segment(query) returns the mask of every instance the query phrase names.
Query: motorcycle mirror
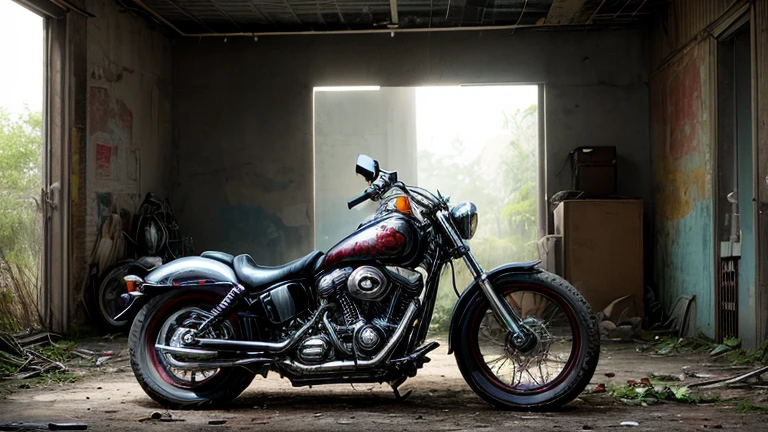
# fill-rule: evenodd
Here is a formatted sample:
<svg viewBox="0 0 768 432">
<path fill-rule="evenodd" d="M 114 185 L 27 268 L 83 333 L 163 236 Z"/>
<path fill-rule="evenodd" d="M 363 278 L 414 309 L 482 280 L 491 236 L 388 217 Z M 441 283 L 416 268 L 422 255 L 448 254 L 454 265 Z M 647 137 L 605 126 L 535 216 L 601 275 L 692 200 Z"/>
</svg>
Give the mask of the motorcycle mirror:
<svg viewBox="0 0 768 432">
<path fill-rule="evenodd" d="M 366 155 L 360 154 L 357 159 L 356 169 L 356 173 L 364 177 L 369 183 L 374 181 L 378 176 L 380 171 L 378 162 L 370 157 Z"/>
</svg>

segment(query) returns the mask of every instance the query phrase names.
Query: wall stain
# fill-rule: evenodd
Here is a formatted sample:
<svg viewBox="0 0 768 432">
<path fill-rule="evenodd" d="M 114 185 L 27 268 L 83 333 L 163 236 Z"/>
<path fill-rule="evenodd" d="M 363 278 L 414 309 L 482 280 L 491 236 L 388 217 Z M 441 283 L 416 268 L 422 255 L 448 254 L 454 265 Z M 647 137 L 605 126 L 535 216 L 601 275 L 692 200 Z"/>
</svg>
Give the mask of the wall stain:
<svg viewBox="0 0 768 432">
<path fill-rule="evenodd" d="M 654 281 L 663 304 L 669 312 L 682 295 L 695 295 L 695 312 L 689 330 L 690 335 L 701 332 L 710 337 L 714 336 L 714 255 L 712 231 L 712 159 L 710 154 L 712 146 L 711 121 L 709 114 L 712 96 L 702 90 L 709 88 L 711 58 L 709 51 L 711 41 L 704 41 L 682 54 L 651 78 L 651 111 L 653 182 L 655 208 L 654 263 Z"/>
</svg>

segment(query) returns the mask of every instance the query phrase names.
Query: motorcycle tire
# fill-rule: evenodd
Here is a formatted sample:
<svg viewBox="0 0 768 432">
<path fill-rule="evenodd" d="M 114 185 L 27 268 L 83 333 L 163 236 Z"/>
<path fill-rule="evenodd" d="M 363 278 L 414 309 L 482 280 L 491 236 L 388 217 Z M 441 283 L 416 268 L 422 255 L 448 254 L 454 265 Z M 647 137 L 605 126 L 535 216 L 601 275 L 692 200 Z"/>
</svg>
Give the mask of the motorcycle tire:
<svg viewBox="0 0 768 432">
<path fill-rule="evenodd" d="M 134 374 L 142 388 L 153 400 L 170 409 L 192 409 L 202 407 L 213 407 L 233 400 L 249 386 L 254 377 L 253 373 L 242 367 L 219 368 L 207 377 L 200 371 L 205 378 L 201 381 L 196 381 L 193 374 L 191 382 L 183 381 L 179 376 L 178 370 L 166 365 L 165 358 L 155 347 L 170 322 L 186 310 L 196 310 L 209 311 L 222 300 L 220 296 L 206 290 L 175 290 L 150 300 L 140 311 L 133 322 L 128 340 L 130 361 Z M 232 336 L 237 338 L 235 322 L 224 321 L 229 327 L 233 331 Z"/>
<path fill-rule="evenodd" d="M 492 366 L 488 364 L 480 340 L 494 334 L 480 323 L 492 321 L 497 328 L 498 340 L 505 341 L 500 358 L 508 357 L 509 366 L 519 358 L 530 358 L 533 354 L 522 354 L 507 343 L 508 334 L 491 313 L 489 303 L 480 290 L 476 291 L 463 314 L 463 322 L 458 323 L 454 347 L 456 360 L 463 377 L 476 394 L 497 408 L 540 411 L 556 409 L 576 398 L 585 388 L 593 376 L 598 362 L 600 347 L 599 330 L 588 303 L 575 287 L 558 276 L 543 271 L 524 275 L 510 273 L 493 279 L 494 288 L 501 298 L 522 308 L 525 304 L 524 293 L 531 292 L 530 299 L 539 298 L 538 302 L 552 309 L 556 308 L 564 312 L 561 321 L 570 325 L 570 336 L 563 323 L 559 328 L 567 336 L 557 339 L 546 330 L 547 338 L 537 336 L 537 347 L 544 340 L 553 340 L 548 346 L 558 343 L 566 347 L 570 337 L 571 350 L 566 360 L 554 355 L 554 364 L 563 363 L 562 369 L 551 382 L 546 382 L 540 360 L 538 368 L 528 374 L 533 382 L 523 385 L 523 373 L 521 369 L 519 381 L 515 382 L 518 370 L 513 368 L 512 378 L 507 383 L 500 371 L 503 364 L 495 360 Z M 535 378 L 536 371 L 541 372 L 541 384 Z M 542 356 L 548 363 L 550 353 L 547 347 L 547 353 Z M 493 344 L 482 342 L 483 347 L 493 348 Z M 528 308 L 535 311 L 538 306 L 528 304 Z M 549 362 L 544 368 L 549 378 Z M 501 364 L 495 373 L 493 369 L 497 365 Z M 522 319 L 527 318 L 519 311 Z"/>
</svg>

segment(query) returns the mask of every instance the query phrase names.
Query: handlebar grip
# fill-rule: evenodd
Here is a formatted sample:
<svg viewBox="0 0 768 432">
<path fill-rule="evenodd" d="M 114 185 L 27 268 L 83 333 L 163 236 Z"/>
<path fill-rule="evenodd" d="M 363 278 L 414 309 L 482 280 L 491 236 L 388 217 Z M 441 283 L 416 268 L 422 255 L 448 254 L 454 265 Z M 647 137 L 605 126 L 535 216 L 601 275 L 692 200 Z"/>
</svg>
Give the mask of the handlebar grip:
<svg viewBox="0 0 768 432">
<path fill-rule="evenodd" d="M 352 199 L 348 200 L 348 208 L 351 209 L 356 206 L 366 201 L 372 197 L 375 191 L 371 187 L 364 192 L 360 195 Z"/>
</svg>

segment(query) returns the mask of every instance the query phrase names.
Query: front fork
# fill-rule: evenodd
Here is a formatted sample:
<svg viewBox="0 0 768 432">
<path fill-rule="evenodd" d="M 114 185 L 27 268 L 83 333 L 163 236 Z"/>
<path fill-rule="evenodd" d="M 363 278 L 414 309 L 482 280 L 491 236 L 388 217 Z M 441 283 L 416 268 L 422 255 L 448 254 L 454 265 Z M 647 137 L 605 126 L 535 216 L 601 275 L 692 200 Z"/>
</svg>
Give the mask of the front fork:
<svg viewBox="0 0 768 432">
<path fill-rule="evenodd" d="M 507 303 L 496 293 L 487 275 L 471 253 L 469 247 L 464 240 L 460 238 L 448 212 L 442 211 L 437 213 L 438 221 L 450 238 L 458 253 L 462 258 L 487 299 L 495 316 L 505 327 L 508 331 L 511 344 L 518 350 L 525 351 L 535 345 L 536 339 L 535 333 L 528 328 L 514 309 L 507 307 Z"/>
</svg>

